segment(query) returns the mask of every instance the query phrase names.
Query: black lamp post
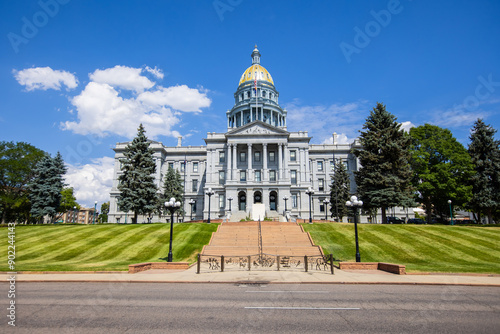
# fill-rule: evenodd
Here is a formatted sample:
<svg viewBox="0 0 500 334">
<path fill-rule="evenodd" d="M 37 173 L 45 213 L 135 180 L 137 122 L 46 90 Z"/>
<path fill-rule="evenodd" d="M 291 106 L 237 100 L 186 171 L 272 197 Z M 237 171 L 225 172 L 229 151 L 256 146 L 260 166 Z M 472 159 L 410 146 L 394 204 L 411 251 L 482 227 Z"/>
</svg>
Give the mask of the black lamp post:
<svg viewBox="0 0 500 334">
<path fill-rule="evenodd" d="M 307 191 L 305 192 L 308 196 L 309 194 L 309 223 L 312 224 L 312 208 L 311 197 L 314 193 L 314 189 L 313 191 L 312 187 L 309 187 Z"/>
<path fill-rule="evenodd" d="M 229 205 L 229 212 L 233 211 L 231 209 L 231 203 L 233 199 L 233 197 L 228 197 Z"/>
<path fill-rule="evenodd" d="M 454 225 L 453 219 L 452 204 L 451 206 L 452 202 L 451 200 L 448 200 L 448 202 L 450 210 L 450 221 L 451 225 Z"/>
<path fill-rule="evenodd" d="M 359 247 L 358 239 L 357 220 L 357 215 L 358 207 L 362 207 L 363 203 L 363 202 L 357 199 L 357 196 L 351 196 L 350 201 L 346 201 L 346 206 L 351 207 L 352 207 L 354 214 L 355 233 L 356 253 L 356 262 L 360 262 L 360 258 Z"/>
<path fill-rule="evenodd" d="M 329 220 L 328 219 L 328 213 L 327 215 L 328 211 L 327 209 L 328 207 L 328 203 L 329 205 L 330 201 L 329 199 L 324 199 L 323 201 L 324 205 L 325 215 L 325 221 Z"/>
<path fill-rule="evenodd" d="M 212 188 L 208 188 L 208 190 L 204 193 L 209 197 L 208 206 L 208 218 L 207 223 L 211 224 L 210 223 L 210 219 L 211 207 L 211 196 L 214 195 L 214 190 L 213 192 Z"/>
<path fill-rule="evenodd" d="M 284 195 L 283 199 L 285 202 L 285 214 L 287 210 L 287 201 L 289 198 L 285 196 Z"/>
<path fill-rule="evenodd" d="M 190 219 L 192 222 L 193 218 L 193 209 L 195 203 L 197 203 L 193 200 L 195 199 L 191 199 L 188 203 L 190 204 L 191 208 L 191 215 Z"/>
<path fill-rule="evenodd" d="M 95 201 L 94 211 L 93 224 L 95 224 L 96 218 L 96 211 L 97 201 Z"/>
<path fill-rule="evenodd" d="M 172 262 L 172 247 L 173 227 L 174 213 L 179 207 L 180 209 L 181 204 L 180 202 L 175 200 L 175 198 L 170 198 L 170 201 L 166 202 L 165 203 L 166 208 L 170 211 L 171 215 L 170 236 L 170 243 L 168 257 L 167 262 Z"/>
<path fill-rule="evenodd" d="M 75 223 L 75 219 L 77 222 L 76 215 L 76 206 L 74 206 L 73 209 L 73 224 Z"/>
</svg>

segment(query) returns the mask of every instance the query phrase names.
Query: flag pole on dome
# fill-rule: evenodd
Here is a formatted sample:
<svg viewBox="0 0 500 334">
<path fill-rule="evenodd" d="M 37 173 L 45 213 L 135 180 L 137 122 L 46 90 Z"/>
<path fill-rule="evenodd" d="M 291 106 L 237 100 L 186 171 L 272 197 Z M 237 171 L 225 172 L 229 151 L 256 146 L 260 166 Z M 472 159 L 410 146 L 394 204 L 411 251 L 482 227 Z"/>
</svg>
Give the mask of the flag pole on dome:
<svg viewBox="0 0 500 334">
<path fill-rule="evenodd" d="M 255 96 L 255 100 L 256 104 L 255 105 L 256 109 L 255 114 L 255 119 L 258 119 L 258 104 L 257 87 L 257 75 L 258 71 L 257 70 L 257 66 L 255 66 L 254 69 L 254 82 Z M 257 49 L 257 45 L 255 45 L 255 49 Z M 252 114 L 251 117 L 252 119 Z"/>
</svg>

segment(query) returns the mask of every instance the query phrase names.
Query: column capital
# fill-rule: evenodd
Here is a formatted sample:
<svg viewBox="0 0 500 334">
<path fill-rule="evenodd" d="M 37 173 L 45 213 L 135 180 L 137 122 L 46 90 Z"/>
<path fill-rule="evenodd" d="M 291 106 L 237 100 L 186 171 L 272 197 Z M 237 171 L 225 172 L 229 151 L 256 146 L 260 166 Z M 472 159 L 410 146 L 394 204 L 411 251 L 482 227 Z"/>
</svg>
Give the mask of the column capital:
<svg viewBox="0 0 500 334">
<path fill-rule="evenodd" d="M 247 143 L 247 145 L 250 149 L 252 147 L 252 143 Z"/>
<path fill-rule="evenodd" d="M 262 143 L 263 147 L 267 147 L 268 143 Z"/>
</svg>

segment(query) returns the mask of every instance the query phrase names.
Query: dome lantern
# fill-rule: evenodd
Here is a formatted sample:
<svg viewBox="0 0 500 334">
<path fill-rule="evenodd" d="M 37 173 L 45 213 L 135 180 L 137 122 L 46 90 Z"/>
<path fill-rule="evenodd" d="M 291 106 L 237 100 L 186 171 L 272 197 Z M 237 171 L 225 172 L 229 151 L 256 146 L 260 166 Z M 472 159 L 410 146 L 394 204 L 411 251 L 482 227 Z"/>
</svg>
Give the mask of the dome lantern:
<svg viewBox="0 0 500 334">
<path fill-rule="evenodd" d="M 252 58 L 252 64 L 260 64 L 260 57 L 261 55 L 258 49 L 256 44 L 255 47 L 253 51 L 251 56 Z"/>
</svg>

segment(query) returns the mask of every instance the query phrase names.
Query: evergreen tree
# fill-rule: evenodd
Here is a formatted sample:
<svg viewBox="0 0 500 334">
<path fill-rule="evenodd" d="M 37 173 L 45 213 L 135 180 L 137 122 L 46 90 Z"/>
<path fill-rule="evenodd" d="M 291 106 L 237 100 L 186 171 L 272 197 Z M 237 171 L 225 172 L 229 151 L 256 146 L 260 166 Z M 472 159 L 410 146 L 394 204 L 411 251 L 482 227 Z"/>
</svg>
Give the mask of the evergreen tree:
<svg viewBox="0 0 500 334">
<path fill-rule="evenodd" d="M 183 197 L 184 193 L 184 184 L 181 176 L 179 171 L 169 167 L 168 171 L 164 178 L 163 188 L 163 192 L 159 196 L 158 204 L 158 208 L 160 212 L 164 211 L 165 209 L 164 203 L 168 201 L 173 197 L 174 198 L 181 203 L 181 207 L 174 212 L 178 215 L 183 215 L 184 199 Z"/>
<path fill-rule="evenodd" d="M 481 221 L 481 214 L 487 215 L 489 223 L 492 223 L 493 215 L 500 207 L 500 142 L 495 140 L 494 136 L 496 132 L 490 125 L 486 125 L 480 118 L 475 123 L 470 136 L 471 143 L 469 145 L 468 152 L 471 157 L 474 168 L 476 173 L 470 179 L 472 187 L 472 198 L 468 206 L 475 212 L 477 220 Z"/>
<path fill-rule="evenodd" d="M 386 111 L 386 106 L 378 102 L 376 107 L 372 110 L 363 127 L 360 138 L 362 149 L 353 151 L 359 159 L 361 167 L 355 174 L 358 193 L 363 202 L 364 209 L 371 210 L 381 207 L 382 213 L 382 222 L 386 223 L 386 207 L 407 206 L 412 202 L 413 192 L 411 181 L 412 172 L 409 165 L 410 155 L 410 138 L 402 129 L 395 116 Z"/>
<path fill-rule="evenodd" d="M 471 188 L 468 184 L 473 172 L 471 159 L 464 146 L 457 141 L 449 130 L 428 124 L 410 129 L 410 134 L 412 138 L 412 158 L 411 163 L 414 173 L 414 178 L 413 182 L 418 191 L 418 201 L 424 205 L 429 224 L 433 213 L 443 218 L 449 216 L 449 207 L 448 200 L 452 201 L 454 207 L 464 207 L 471 197 Z"/>
<path fill-rule="evenodd" d="M 139 214 L 148 214 L 154 211 L 156 204 L 156 192 L 157 188 L 154 182 L 154 175 L 156 170 L 156 166 L 153 157 L 153 151 L 150 147 L 150 144 L 145 134 L 145 130 L 142 124 L 140 124 L 137 135 L 132 142 L 127 145 L 124 151 L 125 158 L 120 159 L 122 174 L 118 177 L 119 182 L 118 187 L 120 194 L 118 198 L 118 205 L 121 211 L 127 212 L 132 211 L 134 215 L 132 222 L 137 224 L 137 218 Z"/>
<path fill-rule="evenodd" d="M 50 223 L 54 222 L 56 216 L 59 211 L 64 183 L 63 177 L 66 172 L 66 168 L 64 162 L 60 153 L 58 152 L 55 158 L 51 158 L 50 155 L 46 155 L 37 165 L 34 170 L 35 176 L 29 187 L 29 198 L 31 202 L 31 208 L 30 212 L 32 217 L 37 221 L 43 220 L 43 216 L 50 216 Z"/>
<path fill-rule="evenodd" d="M 330 209 L 331 213 L 331 217 L 335 217 L 342 221 L 343 217 L 348 214 L 348 209 L 345 203 L 349 200 L 350 196 L 350 181 L 348 173 L 346 168 L 344 164 L 340 162 L 336 162 L 334 166 L 334 173 L 332 179 L 330 194 L 330 201 L 331 205 Z"/>
</svg>

